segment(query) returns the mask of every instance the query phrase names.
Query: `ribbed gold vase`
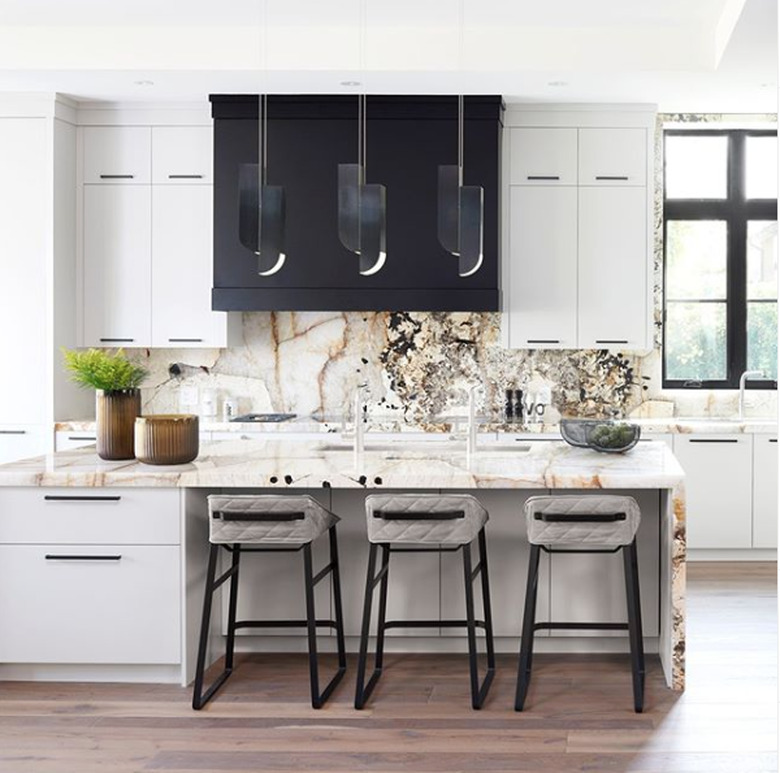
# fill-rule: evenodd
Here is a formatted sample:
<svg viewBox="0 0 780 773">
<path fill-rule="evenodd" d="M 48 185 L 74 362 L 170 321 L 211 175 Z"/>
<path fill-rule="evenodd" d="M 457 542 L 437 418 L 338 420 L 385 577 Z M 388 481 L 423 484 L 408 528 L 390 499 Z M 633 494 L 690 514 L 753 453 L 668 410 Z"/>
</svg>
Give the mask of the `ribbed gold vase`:
<svg viewBox="0 0 780 773">
<path fill-rule="evenodd" d="M 157 465 L 167 465 L 184 464 L 192 461 L 197 457 L 199 449 L 199 421 L 197 415 L 189 414 L 139 416 L 135 421 L 135 448 L 136 458 L 143 463 Z"/>
<path fill-rule="evenodd" d="M 134 422 L 141 412 L 141 398 L 140 389 L 134 389 L 106 391 L 97 389 L 96 398 L 96 443 L 98 456 L 105 460 L 128 460 L 134 458 Z"/>
</svg>

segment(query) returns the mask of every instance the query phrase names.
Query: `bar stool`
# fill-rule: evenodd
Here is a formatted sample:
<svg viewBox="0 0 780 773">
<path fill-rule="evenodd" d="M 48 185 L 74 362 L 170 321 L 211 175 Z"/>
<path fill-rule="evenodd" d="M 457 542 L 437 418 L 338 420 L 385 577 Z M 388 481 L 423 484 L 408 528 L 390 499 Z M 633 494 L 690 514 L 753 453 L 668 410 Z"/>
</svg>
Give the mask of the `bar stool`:
<svg viewBox="0 0 780 773">
<path fill-rule="evenodd" d="M 232 673 L 236 630 L 244 628 L 307 627 L 308 635 L 311 702 L 314 708 L 320 708 L 344 675 L 346 668 L 346 660 L 336 528 L 339 518 L 308 495 L 213 495 L 208 497 L 209 512 L 210 550 L 192 705 L 197 711 L 206 704 Z M 303 553 L 306 613 L 306 620 L 236 620 L 240 558 L 243 553 L 264 552 L 299 552 Z M 228 621 L 224 670 L 204 693 L 203 685 L 213 593 L 230 578 Z M 337 638 L 338 669 L 324 690 L 320 693 L 317 654 L 317 627 L 335 628 Z M 314 588 L 328 574 L 332 574 L 332 585 L 335 619 L 316 619 Z M 327 532 L 330 540 L 330 562 L 314 575 L 311 544 Z M 231 567 L 217 578 L 216 573 L 220 548 L 232 555 Z"/>
<path fill-rule="evenodd" d="M 634 498 L 625 496 L 541 496 L 529 498 L 525 505 L 528 539 L 531 546 L 518 671 L 515 710 L 522 712 L 530 682 L 535 630 L 628 630 L 633 681 L 634 709 L 639 714 L 643 711 L 645 664 L 643 647 L 636 536 L 641 516 L 640 509 Z M 614 553 L 623 550 L 628 623 L 581 623 L 549 622 L 539 623 L 535 622 L 540 550 L 553 554 L 580 553 Z"/>
<path fill-rule="evenodd" d="M 371 495 L 366 498 L 368 537 L 370 544 L 357 676 L 355 708 L 362 709 L 382 674 L 385 632 L 390 628 L 448 627 L 463 627 L 467 628 L 472 708 L 481 709 L 494 676 L 495 662 L 485 531 L 488 513 L 474 497 L 467 495 L 401 494 L 397 495 Z M 466 620 L 386 620 L 390 554 L 404 552 L 454 552 L 462 550 L 465 587 Z M 374 591 L 380 585 L 374 670 L 369 680 L 365 682 L 369 633 Z M 484 629 L 486 639 L 487 671 L 480 686 L 478 673 L 476 628 Z M 478 575 L 481 579 L 482 600 L 484 620 L 475 620 L 473 583 Z M 480 560 L 472 570 L 471 544 L 476 538 Z M 382 548 L 382 568 L 376 573 L 377 553 Z"/>
</svg>

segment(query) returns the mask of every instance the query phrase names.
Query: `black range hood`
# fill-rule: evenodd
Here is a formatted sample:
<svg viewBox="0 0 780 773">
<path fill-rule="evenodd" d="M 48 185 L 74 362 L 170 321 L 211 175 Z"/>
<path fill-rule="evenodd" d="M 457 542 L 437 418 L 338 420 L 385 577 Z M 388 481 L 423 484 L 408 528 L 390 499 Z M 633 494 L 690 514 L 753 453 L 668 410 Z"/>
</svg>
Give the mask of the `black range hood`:
<svg viewBox="0 0 780 773">
<path fill-rule="evenodd" d="M 285 265 L 276 274 L 261 277 L 257 272 L 257 257 L 239 241 L 239 171 L 242 164 L 257 163 L 258 99 L 250 95 L 211 95 L 215 142 L 214 171 L 214 262 L 213 309 L 231 311 L 491 311 L 500 310 L 499 221 L 499 177 L 503 102 L 500 96 L 478 96 L 465 98 L 464 184 L 484 187 L 484 259 L 479 271 L 468 277 L 458 276 L 458 259 L 442 248 L 437 238 L 438 166 L 457 162 L 457 96 L 369 96 L 367 100 L 367 182 L 387 186 L 387 259 L 381 270 L 370 277 L 359 274 L 359 258 L 343 246 L 338 235 L 338 164 L 357 162 L 357 96 L 269 96 L 268 101 L 268 183 L 286 189 Z"/>
</svg>

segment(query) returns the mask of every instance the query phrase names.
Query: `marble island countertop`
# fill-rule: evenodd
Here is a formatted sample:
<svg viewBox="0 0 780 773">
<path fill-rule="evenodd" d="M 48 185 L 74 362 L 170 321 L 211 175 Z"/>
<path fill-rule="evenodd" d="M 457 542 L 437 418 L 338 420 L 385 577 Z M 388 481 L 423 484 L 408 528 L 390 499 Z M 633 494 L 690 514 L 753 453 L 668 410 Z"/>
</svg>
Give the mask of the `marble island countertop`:
<svg viewBox="0 0 780 773">
<path fill-rule="evenodd" d="M 198 458 L 190 464 L 169 467 L 146 465 L 137 461 L 109 462 L 98 459 L 92 446 L 0 465 L 0 486 L 56 486 L 89 487 L 116 486 L 218 488 L 242 487 L 351 488 L 419 489 L 520 488 L 579 488 L 646 489 L 673 488 L 684 479 L 682 468 L 664 442 L 643 442 L 626 454 L 607 454 L 571 447 L 560 441 L 538 442 L 512 447 L 484 446 L 468 461 L 463 442 L 393 442 L 373 449 L 369 445 L 356 466 L 352 446 L 343 443 L 256 438 L 203 443 Z"/>
</svg>

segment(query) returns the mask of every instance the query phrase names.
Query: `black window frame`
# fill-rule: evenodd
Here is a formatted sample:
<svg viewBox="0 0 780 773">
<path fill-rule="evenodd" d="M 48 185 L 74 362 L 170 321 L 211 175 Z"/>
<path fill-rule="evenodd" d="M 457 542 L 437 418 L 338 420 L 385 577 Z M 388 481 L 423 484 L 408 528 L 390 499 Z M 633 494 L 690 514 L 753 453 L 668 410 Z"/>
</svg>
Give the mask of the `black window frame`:
<svg viewBox="0 0 780 773">
<path fill-rule="evenodd" d="M 662 389 L 738 389 L 741 374 L 747 369 L 747 222 L 754 220 L 777 220 L 777 199 L 747 199 L 745 195 L 745 150 L 747 137 L 768 136 L 777 137 L 777 131 L 766 129 L 664 129 L 663 134 L 663 290 L 662 359 Z M 669 220 L 725 220 L 727 229 L 726 351 L 727 378 L 720 380 L 680 380 L 667 378 L 666 353 L 667 318 L 667 225 Z M 725 199 L 666 199 L 666 140 L 667 136 L 724 136 L 728 137 L 727 160 L 727 195 Z M 766 379 L 754 379 L 746 382 L 749 389 L 777 389 L 777 381 Z"/>
</svg>

